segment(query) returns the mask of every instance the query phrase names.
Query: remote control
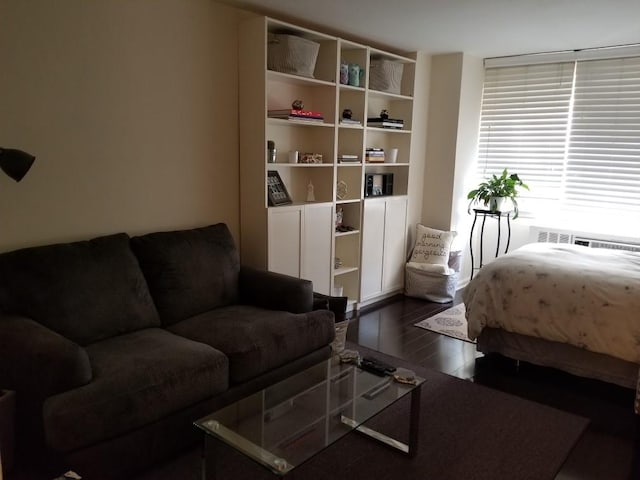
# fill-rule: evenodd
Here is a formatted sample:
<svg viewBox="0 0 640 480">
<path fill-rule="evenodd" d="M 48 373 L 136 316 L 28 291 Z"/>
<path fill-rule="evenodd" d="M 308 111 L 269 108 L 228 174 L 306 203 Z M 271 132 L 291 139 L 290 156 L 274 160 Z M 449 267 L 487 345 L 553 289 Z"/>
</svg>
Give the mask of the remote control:
<svg viewBox="0 0 640 480">
<path fill-rule="evenodd" d="M 364 357 L 362 360 L 363 363 L 367 363 L 372 364 L 379 368 L 384 370 L 389 373 L 392 373 L 396 371 L 396 367 L 393 366 L 375 358 L 371 357 Z"/>
<path fill-rule="evenodd" d="M 361 369 L 369 372 L 379 376 L 386 376 L 390 373 L 389 372 L 383 368 L 382 368 L 377 365 L 363 360 L 360 365 Z"/>
<path fill-rule="evenodd" d="M 361 360 L 360 367 L 363 369 L 379 375 L 387 375 L 393 373 L 396 369 L 396 368 L 388 364 L 381 362 L 374 358 L 366 357 Z"/>
</svg>

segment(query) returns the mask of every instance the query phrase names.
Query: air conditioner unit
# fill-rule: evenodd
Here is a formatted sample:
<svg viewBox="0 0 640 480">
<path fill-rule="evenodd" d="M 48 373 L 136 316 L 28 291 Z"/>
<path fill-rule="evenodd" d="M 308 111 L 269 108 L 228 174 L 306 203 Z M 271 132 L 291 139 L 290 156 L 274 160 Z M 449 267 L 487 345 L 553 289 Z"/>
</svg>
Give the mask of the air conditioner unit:
<svg viewBox="0 0 640 480">
<path fill-rule="evenodd" d="M 585 246 L 591 248 L 603 248 L 632 251 L 640 252 L 640 243 L 634 243 L 634 239 L 614 238 L 599 238 L 592 235 L 579 232 L 565 231 L 557 229 L 551 229 L 540 227 L 531 227 L 530 232 L 530 242 L 562 244 L 572 244 Z"/>
<path fill-rule="evenodd" d="M 534 243 L 544 243 L 567 244 L 573 243 L 573 233 L 551 229 L 547 229 L 536 227 L 531 227 L 530 232 L 530 241 Z"/>
<path fill-rule="evenodd" d="M 581 245 L 592 248 L 602 248 L 640 252 L 640 244 L 613 241 L 579 237 L 575 237 L 573 243 L 577 245 Z"/>
</svg>

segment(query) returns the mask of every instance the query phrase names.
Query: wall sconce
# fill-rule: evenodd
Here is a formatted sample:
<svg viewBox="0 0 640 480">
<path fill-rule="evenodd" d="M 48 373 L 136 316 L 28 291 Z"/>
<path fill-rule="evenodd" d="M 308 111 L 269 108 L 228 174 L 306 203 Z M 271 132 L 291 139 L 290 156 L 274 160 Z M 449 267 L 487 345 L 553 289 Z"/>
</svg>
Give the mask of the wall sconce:
<svg viewBox="0 0 640 480">
<path fill-rule="evenodd" d="M 24 177 L 31 167 L 35 159 L 35 156 L 20 150 L 0 147 L 0 169 L 17 182 L 18 182 Z"/>
</svg>

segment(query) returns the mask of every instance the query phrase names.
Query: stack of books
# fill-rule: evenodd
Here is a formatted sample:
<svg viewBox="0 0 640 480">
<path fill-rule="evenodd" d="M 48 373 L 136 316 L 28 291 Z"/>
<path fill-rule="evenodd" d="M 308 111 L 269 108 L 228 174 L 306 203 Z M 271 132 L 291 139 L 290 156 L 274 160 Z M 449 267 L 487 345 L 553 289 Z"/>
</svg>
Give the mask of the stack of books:
<svg viewBox="0 0 640 480">
<path fill-rule="evenodd" d="M 383 149 L 379 148 L 367 148 L 365 152 L 365 161 L 369 163 L 384 163 L 385 159 L 385 154 Z"/>
<path fill-rule="evenodd" d="M 338 156 L 338 163 L 358 163 L 359 159 L 358 155 L 346 154 L 342 154 Z"/>
<path fill-rule="evenodd" d="M 279 109 L 277 110 L 268 110 L 267 115 L 270 118 L 301 121 L 318 122 L 323 122 L 324 118 L 321 112 L 307 110 L 297 109 Z"/>
<path fill-rule="evenodd" d="M 340 124 L 343 125 L 361 125 L 361 121 L 359 120 L 353 119 L 341 118 L 340 120 Z"/>
<path fill-rule="evenodd" d="M 404 123 L 402 119 L 396 119 L 376 117 L 369 117 L 367 120 L 367 125 L 373 127 L 387 128 L 400 129 L 404 128 Z"/>
</svg>

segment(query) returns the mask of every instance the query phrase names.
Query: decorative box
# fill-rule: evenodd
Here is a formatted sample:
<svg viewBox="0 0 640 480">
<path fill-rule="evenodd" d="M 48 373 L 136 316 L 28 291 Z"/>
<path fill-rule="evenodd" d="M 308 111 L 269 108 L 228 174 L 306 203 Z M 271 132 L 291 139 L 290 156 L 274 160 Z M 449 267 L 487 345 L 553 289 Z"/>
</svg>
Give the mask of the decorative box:
<svg viewBox="0 0 640 480">
<path fill-rule="evenodd" d="M 299 163 L 308 164 L 319 164 L 323 163 L 323 155 L 318 153 L 302 153 L 300 156 Z"/>
</svg>

